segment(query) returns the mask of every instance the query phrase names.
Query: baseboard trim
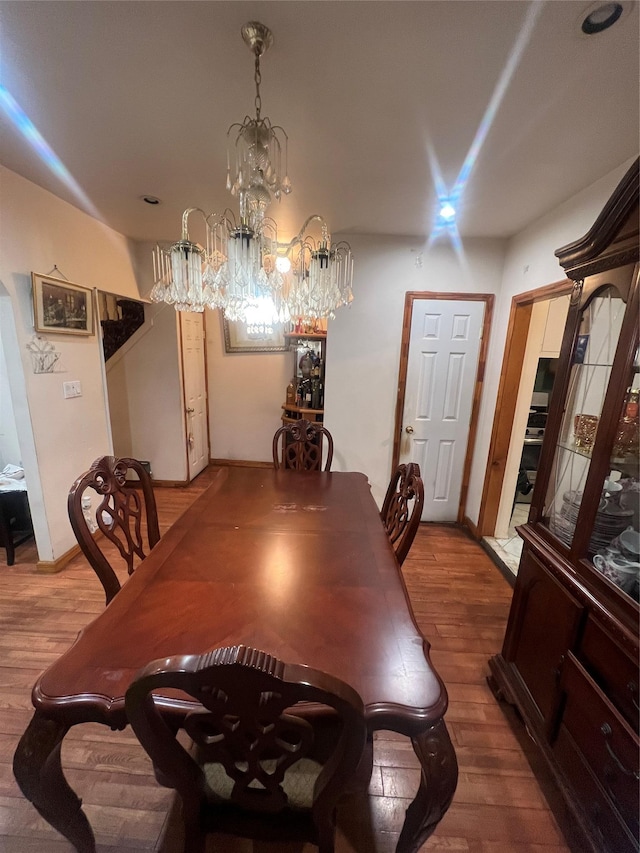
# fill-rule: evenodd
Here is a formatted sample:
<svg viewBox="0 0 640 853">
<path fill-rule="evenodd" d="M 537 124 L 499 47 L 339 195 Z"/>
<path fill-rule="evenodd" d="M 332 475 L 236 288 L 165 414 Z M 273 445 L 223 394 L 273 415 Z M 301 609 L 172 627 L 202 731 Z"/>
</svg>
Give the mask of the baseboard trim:
<svg viewBox="0 0 640 853">
<path fill-rule="evenodd" d="M 162 488 L 183 488 L 189 485 L 189 481 L 187 480 L 180 481 L 172 480 L 157 480 L 152 478 L 152 486 Z"/>
<path fill-rule="evenodd" d="M 273 468 L 273 463 L 271 462 L 229 459 L 210 459 L 210 464 L 225 467 L 239 467 L 262 468 Z"/>
<path fill-rule="evenodd" d="M 513 588 L 515 587 L 516 577 L 509 567 L 505 564 L 494 550 L 487 543 L 483 537 L 479 543 L 480 545 L 509 584 Z"/>
<path fill-rule="evenodd" d="M 38 573 L 49 574 L 59 573 L 71 560 L 81 552 L 79 545 L 76 545 L 66 552 L 60 557 L 52 561 L 46 561 L 38 560 L 36 564 L 36 570 Z"/>
<path fill-rule="evenodd" d="M 467 516 L 463 516 L 462 525 L 467 528 L 472 537 L 477 541 L 481 540 L 481 538 L 477 525 L 472 522 Z"/>
</svg>

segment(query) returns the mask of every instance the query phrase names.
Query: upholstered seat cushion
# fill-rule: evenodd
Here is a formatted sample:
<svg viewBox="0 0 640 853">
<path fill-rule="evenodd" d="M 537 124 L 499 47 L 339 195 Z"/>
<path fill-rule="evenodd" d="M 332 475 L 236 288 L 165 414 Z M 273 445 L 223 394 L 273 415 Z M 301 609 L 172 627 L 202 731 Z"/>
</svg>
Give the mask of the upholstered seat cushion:
<svg viewBox="0 0 640 853">
<path fill-rule="evenodd" d="M 289 808 L 293 810 L 307 810 L 311 808 L 313 801 L 314 785 L 322 767 L 319 763 L 307 758 L 302 758 L 286 771 L 282 784 L 282 788 L 286 796 Z M 234 780 L 228 776 L 224 768 L 221 764 L 213 762 L 205 764 L 202 768 L 205 775 L 207 786 L 207 797 L 213 802 L 230 801 Z M 276 765 L 276 759 L 261 762 L 263 769 L 270 775 L 274 772 Z M 249 787 L 257 791 L 261 790 L 258 782 Z"/>
</svg>

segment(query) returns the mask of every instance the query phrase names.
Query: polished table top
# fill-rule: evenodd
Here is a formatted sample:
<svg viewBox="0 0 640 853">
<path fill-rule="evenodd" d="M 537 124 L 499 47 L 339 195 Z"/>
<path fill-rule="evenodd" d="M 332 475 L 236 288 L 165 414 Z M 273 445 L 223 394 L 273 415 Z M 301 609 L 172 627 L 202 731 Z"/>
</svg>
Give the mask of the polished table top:
<svg viewBox="0 0 640 853">
<path fill-rule="evenodd" d="M 288 662 L 308 664 L 349 682 L 361 695 L 370 717 L 385 716 L 388 705 L 403 718 L 424 722 L 442 717 L 446 706 L 446 691 L 423 653 L 423 639 L 414 624 L 402 578 L 364 474 L 297 472 L 231 467 L 222 470 L 215 481 L 171 528 L 106 609 L 83 631 L 73 647 L 46 671 L 34 688 L 35 708 L 68 723 L 90 720 L 124 725 L 124 694 L 136 671 L 152 659 L 179 654 L 199 654 L 215 647 L 242 644 L 262 649 Z"/>
</svg>

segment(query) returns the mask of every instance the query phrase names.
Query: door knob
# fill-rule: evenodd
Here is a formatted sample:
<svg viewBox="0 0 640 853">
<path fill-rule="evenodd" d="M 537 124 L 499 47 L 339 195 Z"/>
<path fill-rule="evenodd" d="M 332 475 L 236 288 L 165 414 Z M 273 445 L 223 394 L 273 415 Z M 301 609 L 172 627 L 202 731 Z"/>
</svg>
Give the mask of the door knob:
<svg viewBox="0 0 640 853">
<path fill-rule="evenodd" d="M 194 408 L 187 408 L 186 411 L 187 414 L 191 414 L 195 412 Z"/>
<path fill-rule="evenodd" d="M 414 429 L 413 426 L 410 425 L 405 428 L 406 433 L 412 434 L 414 433 Z"/>
</svg>

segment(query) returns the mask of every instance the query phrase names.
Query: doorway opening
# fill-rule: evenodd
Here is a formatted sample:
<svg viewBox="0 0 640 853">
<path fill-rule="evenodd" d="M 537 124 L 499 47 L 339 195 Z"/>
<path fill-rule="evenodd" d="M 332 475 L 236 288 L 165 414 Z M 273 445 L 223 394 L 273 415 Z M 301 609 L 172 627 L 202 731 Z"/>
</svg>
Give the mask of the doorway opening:
<svg viewBox="0 0 640 853">
<path fill-rule="evenodd" d="M 478 533 L 499 563 L 514 577 L 517 573 L 523 543 L 515 529 L 527 521 L 543 442 L 548 409 L 568 308 L 572 283 L 567 280 L 514 297 L 511 310 L 478 525 Z"/>
</svg>

